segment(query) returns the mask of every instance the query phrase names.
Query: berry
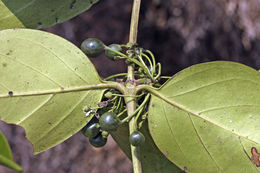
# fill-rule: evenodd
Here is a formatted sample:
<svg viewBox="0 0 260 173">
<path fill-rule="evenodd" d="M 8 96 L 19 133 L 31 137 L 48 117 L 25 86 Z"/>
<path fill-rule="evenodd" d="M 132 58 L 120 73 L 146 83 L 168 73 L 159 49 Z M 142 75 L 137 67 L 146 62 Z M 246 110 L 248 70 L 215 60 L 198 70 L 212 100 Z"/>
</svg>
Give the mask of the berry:
<svg viewBox="0 0 260 173">
<path fill-rule="evenodd" d="M 83 135 L 87 137 L 92 138 L 98 135 L 98 134 L 100 130 L 99 124 L 97 123 L 88 123 L 82 130 Z"/>
<path fill-rule="evenodd" d="M 92 57 L 93 57 L 93 58 L 98 56 L 104 52 L 104 50 L 105 46 L 104 46 L 103 42 L 95 38 L 89 38 L 84 41 L 83 41 L 81 45 L 81 49 L 87 56 Z"/>
<path fill-rule="evenodd" d="M 113 97 L 113 93 L 109 91 L 110 92 L 106 92 L 104 96 L 109 99 L 111 99 Z"/>
<path fill-rule="evenodd" d="M 119 125 L 119 120 L 116 115 L 115 113 L 111 112 L 107 112 L 105 113 L 100 117 L 99 121 L 101 129 L 105 131 L 115 131 Z"/>
<path fill-rule="evenodd" d="M 106 144 L 107 140 L 107 138 L 104 138 L 101 133 L 101 131 L 97 136 L 93 138 L 89 138 L 89 141 L 92 146 L 97 147 L 97 148 L 102 147 Z"/>
<path fill-rule="evenodd" d="M 118 56 L 116 53 L 108 49 L 105 50 L 105 55 L 110 59 L 114 61 L 118 60 L 120 59 L 115 56 Z M 110 48 L 119 52 L 122 52 L 122 49 L 120 45 L 116 44 L 112 44 L 108 46 Z"/>
<path fill-rule="evenodd" d="M 107 131 L 102 131 L 102 136 L 103 138 L 107 138 L 109 134 Z"/>
<path fill-rule="evenodd" d="M 145 141 L 145 137 L 144 136 L 141 132 L 137 131 L 136 131 L 132 133 L 129 138 L 130 144 L 134 146 L 138 146 L 142 145 Z"/>
</svg>

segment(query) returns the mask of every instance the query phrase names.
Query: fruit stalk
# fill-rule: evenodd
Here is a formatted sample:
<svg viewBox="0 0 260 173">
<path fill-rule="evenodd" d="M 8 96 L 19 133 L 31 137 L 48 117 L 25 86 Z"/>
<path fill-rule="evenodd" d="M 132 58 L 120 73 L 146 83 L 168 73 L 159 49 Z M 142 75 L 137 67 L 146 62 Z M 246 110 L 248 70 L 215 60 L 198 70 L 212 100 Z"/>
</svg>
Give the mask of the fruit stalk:
<svg viewBox="0 0 260 173">
<path fill-rule="evenodd" d="M 141 0 L 133 0 L 133 4 L 131 21 L 129 39 L 129 43 L 133 45 L 136 44 L 137 40 L 138 25 Z M 136 94 L 135 89 L 135 85 L 130 82 L 130 83 L 127 84 L 127 95 L 133 95 L 133 97 L 125 97 L 125 100 L 127 104 L 127 107 L 128 115 L 130 115 L 135 111 L 136 107 L 136 98 L 134 97 Z M 140 158 L 140 148 L 131 145 L 132 162 L 133 166 L 133 172 L 136 173 L 142 173 L 142 168 Z M 128 64 L 128 74 L 127 76 L 129 81 L 133 81 L 134 79 L 134 64 L 130 64 L 129 66 Z M 136 129 L 135 125 L 134 117 L 130 120 L 129 125 L 129 133 L 132 134 L 132 132 Z"/>
</svg>

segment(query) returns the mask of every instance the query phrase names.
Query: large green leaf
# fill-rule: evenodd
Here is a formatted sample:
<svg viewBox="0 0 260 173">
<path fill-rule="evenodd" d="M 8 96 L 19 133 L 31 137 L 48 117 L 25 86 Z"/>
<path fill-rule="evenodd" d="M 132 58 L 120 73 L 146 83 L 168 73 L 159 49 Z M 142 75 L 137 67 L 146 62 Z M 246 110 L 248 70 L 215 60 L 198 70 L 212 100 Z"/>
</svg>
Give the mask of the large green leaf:
<svg viewBox="0 0 260 173">
<path fill-rule="evenodd" d="M 170 160 L 181 168 L 185 168 L 187 173 L 255 173 L 260 172 L 260 168 L 256 167 L 256 164 L 251 161 L 251 148 L 254 147 L 260 150 L 260 83 L 260 76 L 259 72 L 251 68 L 241 64 L 229 62 L 212 62 L 193 66 L 184 70 L 177 74 L 171 79 L 159 90 L 159 94 L 152 97 L 149 113 L 149 129 L 152 137 L 159 148 L 167 157 Z M 162 101 L 159 96 L 165 97 L 167 101 Z"/>
<path fill-rule="evenodd" d="M 143 173 L 179 173 L 182 171 L 181 170 L 167 159 L 159 150 L 154 143 L 149 133 L 148 128 L 147 122 L 146 121 L 140 131 L 144 134 L 145 138 L 145 143 L 141 146 L 140 150 L 141 154 L 141 161 L 142 165 Z M 123 124 L 118 128 L 116 132 L 114 132 L 111 134 L 114 139 L 126 155 L 130 158 L 131 158 L 130 146 L 129 139 L 129 129 L 127 125 L 128 124 Z"/>
<path fill-rule="evenodd" d="M 94 3 L 98 2 L 98 0 L 0 0 L 0 29 L 19 28 L 31 28 L 36 29 L 49 27 L 62 22 L 66 21 L 79 14 L 90 8 Z"/>
<path fill-rule="evenodd" d="M 83 114 L 83 106 L 88 105 L 95 105 L 100 101 L 102 94 L 102 90 L 84 90 L 85 87 L 101 83 L 99 77 L 93 66 L 89 60 L 80 49 L 67 41 L 55 35 L 41 31 L 25 29 L 12 29 L 0 31 L 0 119 L 6 122 L 19 125 L 25 128 L 27 137 L 31 141 L 34 146 L 34 151 L 37 153 L 45 150 L 63 141 L 81 129 L 91 117 Z"/>
<path fill-rule="evenodd" d="M 11 150 L 8 143 L 6 139 L 0 130 L 0 165 L 4 165 L 4 166 L 8 167 L 17 171 L 22 171 L 22 168 L 14 162 L 13 163 Z"/>
</svg>

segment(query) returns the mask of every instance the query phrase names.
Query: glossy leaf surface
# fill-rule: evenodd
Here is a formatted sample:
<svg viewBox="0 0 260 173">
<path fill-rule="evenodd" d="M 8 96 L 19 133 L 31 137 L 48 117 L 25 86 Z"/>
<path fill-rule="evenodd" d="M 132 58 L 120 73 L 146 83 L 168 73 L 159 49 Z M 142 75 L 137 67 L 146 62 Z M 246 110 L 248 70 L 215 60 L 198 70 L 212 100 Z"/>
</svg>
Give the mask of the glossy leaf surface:
<svg viewBox="0 0 260 173">
<path fill-rule="evenodd" d="M 34 146 L 34 152 L 38 153 L 58 144 L 77 132 L 90 120 L 91 116 L 86 116 L 83 112 L 84 105 L 91 105 L 96 106 L 100 100 L 102 95 L 102 90 L 86 90 L 83 88 L 91 85 L 100 84 L 99 77 L 92 64 L 82 51 L 75 46 L 67 41 L 55 35 L 41 31 L 25 29 L 12 29 L 0 31 L 0 119 L 6 122 L 19 125 L 25 128 L 27 138 L 31 141 Z"/>
<path fill-rule="evenodd" d="M 10 147 L 6 139 L 0 130 L 0 165 L 2 165 L 8 167 L 17 171 L 22 171 L 22 168 L 14 162 L 13 163 L 12 156 L 12 155 Z"/>
<path fill-rule="evenodd" d="M 178 167 L 173 164 L 166 158 L 164 156 L 159 150 L 154 143 L 149 133 L 147 123 L 144 123 L 142 129 L 141 127 L 141 131 L 145 137 L 145 143 L 140 147 L 141 159 L 143 173 L 181 173 L 181 171 Z M 130 158 L 131 158 L 130 146 L 129 139 L 129 129 L 127 125 L 128 124 L 124 124 L 120 126 L 119 127 L 116 132 L 112 132 L 111 134 L 114 139 L 126 155 Z"/>
<path fill-rule="evenodd" d="M 0 29 L 19 28 L 28 28 L 37 29 L 49 27 L 62 22 L 66 21 L 79 14 L 90 8 L 90 7 L 99 0 L 65 0 L 67 1 L 61 0 L 0 0 Z"/>
<path fill-rule="evenodd" d="M 260 148 L 260 99 L 259 95 L 260 91 L 260 76 L 259 72 L 251 68 L 241 64 L 229 62 L 211 62 L 193 66 L 178 73 L 163 86 L 159 91 L 159 95 L 165 97 L 167 101 L 163 101 L 156 96 L 152 96 L 149 112 L 149 129 L 152 137 L 163 154 L 170 160 L 181 168 L 185 168 L 187 173 L 246 173 L 255 173 L 260 172 L 260 168 L 256 166 L 257 159 L 253 163 L 251 160 L 252 155 L 251 150 L 254 146 L 259 152 Z"/>
</svg>

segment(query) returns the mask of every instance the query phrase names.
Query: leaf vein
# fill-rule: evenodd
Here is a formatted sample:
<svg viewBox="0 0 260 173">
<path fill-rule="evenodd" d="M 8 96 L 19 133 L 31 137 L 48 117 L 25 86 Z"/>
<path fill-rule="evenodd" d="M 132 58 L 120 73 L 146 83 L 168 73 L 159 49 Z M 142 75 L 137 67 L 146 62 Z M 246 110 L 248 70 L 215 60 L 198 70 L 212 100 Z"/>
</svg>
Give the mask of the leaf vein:
<svg viewBox="0 0 260 173">
<path fill-rule="evenodd" d="M 174 80 L 170 82 L 172 83 L 171 84 L 167 86 L 163 87 L 166 88 L 172 87 L 171 86 L 176 84 L 182 81 L 187 80 L 185 79 L 201 73 L 204 73 L 211 70 L 217 68 L 215 67 L 211 68 L 210 68 L 194 73 L 193 73 L 190 75 L 186 76 L 180 80 L 177 80 L 177 82 L 175 77 L 179 75 L 178 73 L 171 78 L 172 79 Z M 179 72 L 182 73 L 182 71 Z M 163 85 L 164 86 L 166 83 Z"/>
<path fill-rule="evenodd" d="M 1 21 L 12 16 L 14 16 L 23 10 L 27 8 L 36 2 L 36 0 L 34 0 L 26 4 L 20 8 L 15 11 L 11 13 L 9 14 L 11 15 L 7 15 L 0 19 L 0 21 Z M 7 6 L 6 8 L 8 8 Z"/>
<path fill-rule="evenodd" d="M 5 55 L 0 53 L 0 56 L 1 54 L 4 58 L 11 59 L 11 60 L 16 62 L 34 71 L 48 79 L 60 87 L 62 87 L 62 85 L 52 79 L 47 75 L 30 66 L 31 65 L 28 65 L 14 58 L 9 58 L 9 57 Z"/>
<path fill-rule="evenodd" d="M 259 107 L 259 105 L 251 105 L 247 104 L 249 105 L 243 104 L 241 105 L 231 105 L 220 107 L 211 108 L 206 110 L 204 110 L 200 112 L 198 112 L 199 115 L 203 113 L 212 111 L 219 110 L 227 108 L 230 108 L 235 107 L 233 108 L 238 107 L 248 107 L 246 106 L 251 107 L 251 106 L 254 107 Z"/>
<path fill-rule="evenodd" d="M 197 137 L 198 137 L 199 140 L 201 144 L 205 150 L 207 152 L 209 156 L 216 166 L 220 171 L 221 172 L 223 173 L 224 172 L 222 168 L 217 164 L 216 160 L 215 160 L 210 152 L 206 147 L 201 136 L 199 134 L 191 117 L 189 113 L 187 113 L 192 125 Z"/>
<path fill-rule="evenodd" d="M 30 113 L 27 115 L 22 119 L 16 123 L 18 125 L 24 122 L 25 121 L 32 115 L 36 112 L 46 104 L 54 97 L 54 94 L 51 94 L 50 97 L 49 97 L 45 100 L 38 106 Z"/>
<path fill-rule="evenodd" d="M 252 163 L 251 159 L 244 146 L 240 138 L 241 137 L 238 137 L 239 141 L 240 144 L 242 148 L 244 153 L 245 153 L 248 158 L 248 160 L 250 163 L 251 166 L 252 164 Z M 253 166 L 256 170 L 258 173 L 259 171 L 255 166 L 254 164 Z"/>
<path fill-rule="evenodd" d="M 5 85 L 0 83 L 0 86 L 3 86 L 1 87 L 7 90 L 8 91 L 12 91 L 5 86 Z"/>
<path fill-rule="evenodd" d="M 82 78 L 79 74 L 64 61 L 50 49 L 47 47 L 46 47 L 42 44 L 38 42 L 35 42 L 35 41 L 22 38 L 16 37 L 19 39 L 28 41 L 41 46 L 43 48 L 47 50 L 59 60 L 71 71 L 83 81 L 87 83 L 88 85 L 88 82 Z"/>
<path fill-rule="evenodd" d="M 47 135 L 56 128 L 57 128 L 57 126 L 67 118 L 67 116 L 71 114 L 76 108 L 81 102 L 82 104 L 82 102 L 90 93 L 91 92 L 86 92 L 86 94 L 72 107 L 73 108 L 69 110 L 68 113 L 64 114 L 59 121 L 58 121 L 54 124 L 53 124 L 52 128 L 51 128 L 43 133 L 39 138 L 38 140 L 34 141 L 34 144 L 36 144 Z"/>
<path fill-rule="evenodd" d="M 185 159 L 186 160 L 192 164 L 192 162 L 190 162 L 189 158 L 188 160 L 181 148 L 180 144 L 177 142 L 176 137 L 173 132 L 173 130 L 170 125 L 169 122 L 169 121 L 166 115 L 165 105 L 163 103 L 162 106 L 164 114 L 163 114 L 166 120 L 168 126 L 173 137 L 173 138 L 175 141 L 182 154 Z M 174 163 L 174 164 L 178 165 L 175 163 Z"/>
</svg>

